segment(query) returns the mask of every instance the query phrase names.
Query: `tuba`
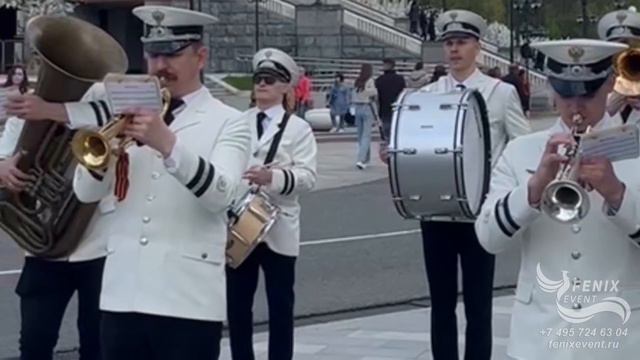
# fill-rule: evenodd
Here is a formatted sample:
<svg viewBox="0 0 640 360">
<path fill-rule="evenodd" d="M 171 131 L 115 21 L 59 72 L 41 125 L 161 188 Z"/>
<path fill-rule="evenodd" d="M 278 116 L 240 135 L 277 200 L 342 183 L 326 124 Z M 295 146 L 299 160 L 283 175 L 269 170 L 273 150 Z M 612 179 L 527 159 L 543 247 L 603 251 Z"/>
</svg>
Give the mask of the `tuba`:
<svg viewBox="0 0 640 360">
<path fill-rule="evenodd" d="M 577 181 L 578 169 L 581 158 L 579 152 L 579 141 L 581 136 L 589 132 L 589 127 L 583 132 L 579 132 L 579 128 L 582 122 L 582 115 L 576 114 L 573 119 L 572 134 L 577 143 L 568 148 L 565 154 L 568 158 L 567 162 L 563 164 L 558 172 L 556 179 L 549 183 L 544 190 L 541 201 L 541 210 L 553 219 L 561 223 L 576 223 L 583 219 L 587 214 L 590 208 L 590 203 L 589 196 L 585 189 Z"/>
<path fill-rule="evenodd" d="M 73 191 L 72 185 L 75 163 L 69 144 L 74 132 L 65 126 L 52 121 L 26 121 L 16 149 L 23 154 L 17 165 L 20 170 L 32 176 L 25 190 L 19 194 L 3 193 L 0 200 L 0 226 L 21 248 L 39 257 L 52 258 L 67 256 L 76 249 L 97 205 L 80 203 Z M 107 33 L 95 26 L 73 17 L 51 16 L 36 16 L 29 21 L 26 28 L 26 36 L 43 61 L 38 76 L 35 94 L 47 101 L 60 103 L 80 100 L 92 84 L 101 80 L 109 72 L 125 72 L 128 66 L 126 54 L 119 44 Z M 73 45 L 74 51 L 70 52 L 63 44 Z"/>
</svg>

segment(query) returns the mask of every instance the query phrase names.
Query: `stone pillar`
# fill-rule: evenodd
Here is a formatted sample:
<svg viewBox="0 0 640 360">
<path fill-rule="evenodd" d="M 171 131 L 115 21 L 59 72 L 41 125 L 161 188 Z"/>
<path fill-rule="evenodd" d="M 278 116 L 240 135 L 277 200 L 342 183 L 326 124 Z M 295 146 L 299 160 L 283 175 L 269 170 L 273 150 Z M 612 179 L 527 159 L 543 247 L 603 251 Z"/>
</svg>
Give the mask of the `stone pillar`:
<svg viewBox="0 0 640 360">
<path fill-rule="evenodd" d="M 296 5 L 296 16 L 297 38 L 296 55 L 302 57 L 340 58 L 342 54 L 342 17 L 343 11 L 341 5 L 328 5 L 326 0 L 323 4 L 301 5 Z"/>
</svg>

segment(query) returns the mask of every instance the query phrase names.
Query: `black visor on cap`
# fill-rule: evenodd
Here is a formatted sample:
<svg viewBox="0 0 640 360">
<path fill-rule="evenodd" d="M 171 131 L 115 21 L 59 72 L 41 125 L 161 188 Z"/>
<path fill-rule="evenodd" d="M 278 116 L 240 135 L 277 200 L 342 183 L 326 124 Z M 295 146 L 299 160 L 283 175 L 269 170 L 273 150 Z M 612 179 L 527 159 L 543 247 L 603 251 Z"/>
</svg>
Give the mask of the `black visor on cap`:
<svg viewBox="0 0 640 360">
<path fill-rule="evenodd" d="M 551 77 L 547 77 L 553 89 L 563 98 L 582 97 L 591 97 L 599 90 L 608 78 L 608 77 L 587 81 L 575 81 L 563 80 Z"/>
<path fill-rule="evenodd" d="M 144 43 L 144 51 L 151 55 L 171 55 L 176 53 L 184 49 L 195 41 L 189 40 L 178 40 L 176 41 L 161 41 Z"/>
<path fill-rule="evenodd" d="M 270 75 L 274 77 L 279 81 L 285 83 L 289 83 L 291 79 L 287 79 L 287 77 L 279 71 L 276 70 L 272 68 L 260 68 L 254 73 L 254 77 L 258 75 Z"/>
<path fill-rule="evenodd" d="M 624 30 L 621 35 L 615 34 L 613 38 L 625 37 L 630 35 L 638 37 L 640 37 L 640 29 L 634 27 L 628 26 L 617 26 L 609 29 L 606 33 L 606 37 L 610 37 L 615 32 L 619 31 L 620 28 L 624 29 Z"/>
<path fill-rule="evenodd" d="M 258 63 L 258 68 L 255 72 L 256 74 L 261 72 L 264 73 L 268 73 L 273 75 L 277 77 L 287 83 L 291 82 L 291 75 L 289 71 L 283 66 L 279 63 L 275 61 L 269 60 L 265 60 Z"/>
</svg>

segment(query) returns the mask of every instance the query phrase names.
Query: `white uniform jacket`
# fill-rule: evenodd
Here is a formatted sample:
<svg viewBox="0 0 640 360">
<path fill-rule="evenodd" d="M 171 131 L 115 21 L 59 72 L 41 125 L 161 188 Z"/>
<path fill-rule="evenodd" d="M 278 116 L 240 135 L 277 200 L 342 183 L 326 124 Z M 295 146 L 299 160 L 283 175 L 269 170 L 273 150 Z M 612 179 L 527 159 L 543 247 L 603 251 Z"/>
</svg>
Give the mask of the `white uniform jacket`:
<svg viewBox="0 0 640 360">
<path fill-rule="evenodd" d="M 450 75 L 440 77 L 438 81 L 434 83 L 426 85 L 423 89 L 427 91 L 442 92 L 448 92 L 456 89 L 456 85 L 461 84 L 468 88 L 477 89 L 482 95 L 487 105 L 487 110 L 490 123 L 492 161 L 492 165 L 495 166 L 497 159 L 502 152 L 507 142 L 521 135 L 527 134 L 531 132 L 531 128 L 528 120 L 524 115 L 516 89 L 510 84 L 483 74 L 480 70 L 476 69 L 464 82 L 459 83 Z"/>
<path fill-rule="evenodd" d="M 640 158 L 613 163 L 615 174 L 627 185 L 623 201 L 617 212 L 613 212 L 605 205 L 602 197 L 595 191 L 590 192 L 591 209 L 585 219 L 576 225 L 560 224 L 528 204 L 527 182 L 537 168 L 547 141 L 553 133 L 568 132 L 568 128 L 560 121 L 550 129 L 518 138 L 508 144 L 493 172 L 489 195 L 475 224 L 475 228 L 481 245 L 490 253 L 498 253 L 513 245 L 521 246 L 521 263 L 512 317 L 508 355 L 518 359 L 636 359 L 640 351 L 640 237 Z M 605 118 L 596 128 L 605 127 L 610 120 Z M 623 299 L 629 307 L 618 301 L 617 297 Z"/>
<path fill-rule="evenodd" d="M 263 188 L 273 199 L 274 203 L 281 209 L 281 214 L 265 239 L 269 248 L 280 254 L 288 256 L 299 256 L 300 228 L 300 212 L 299 195 L 312 190 L 316 182 L 316 160 L 317 148 L 316 141 L 311 128 L 305 121 L 292 113 L 287 123 L 275 156 L 272 162 L 273 170 L 272 184 Z M 257 115 L 259 110 L 255 108 L 250 109 L 243 114 L 243 118 L 249 123 L 252 133 L 252 155 L 249 166 L 263 164 L 274 138 L 280 127 L 284 114 L 282 105 L 265 110 L 270 121 L 259 141 L 257 134 Z M 244 181 L 238 192 L 238 197 L 242 196 L 249 188 L 248 182 Z"/>
<path fill-rule="evenodd" d="M 89 241 L 106 241 L 108 253 L 104 271 L 100 306 L 102 310 L 118 312 L 135 312 L 199 320 L 222 321 L 226 318 L 225 275 L 225 244 L 227 237 L 226 213 L 250 156 L 250 130 L 238 111 L 213 98 L 203 86 L 197 91 L 183 98 L 186 104 L 176 116 L 170 127 L 177 135 L 177 142 L 170 157 L 164 161 L 161 154 L 147 146 L 131 146 L 128 150 L 130 158 L 128 195 L 121 203 L 114 196 L 115 170 L 113 164 L 105 175 L 92 173 L 80 166 L 75 170 L 74 189 L 77 195 L 84 202 L 100 201 L 99 210 L 93 218 L 85 235 Z M 97 114 L 105 110 L 100 107 L 87 110 L 84 103 L 72 110 Z"/>
</svg>

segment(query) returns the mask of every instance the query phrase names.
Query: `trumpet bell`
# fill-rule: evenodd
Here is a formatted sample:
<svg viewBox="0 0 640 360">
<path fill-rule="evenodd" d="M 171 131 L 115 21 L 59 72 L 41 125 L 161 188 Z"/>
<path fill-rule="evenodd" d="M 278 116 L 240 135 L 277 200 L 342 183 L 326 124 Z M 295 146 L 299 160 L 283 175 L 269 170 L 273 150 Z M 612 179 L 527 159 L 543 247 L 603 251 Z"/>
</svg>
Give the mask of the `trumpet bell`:
<svg viewBox="0 0 640 360">
<path fill-rule="evenodd" d="M 590 203 L 588 194 L 583 187 L 574 181 L 562 180 L 556 180 L 548 185 L 543 194 L 541 206 L 542 211 L 555 220 L 561 223 L 576 223 L 582 220 L 588 214 L 590 207 Z"/>
<path fill-rule="evenodd" d="M 108 167 L 111 153 L 111 147 L 108 140 L 101 134 L 97 132 L 85 130 L 80 130 L 75 134 L 71 143 L 72 151 L 77 160 L 86 168 L 92 170 L 103 170 Z"/>
</svg>

